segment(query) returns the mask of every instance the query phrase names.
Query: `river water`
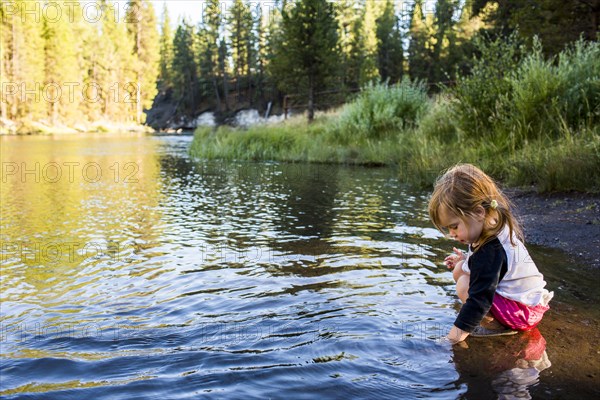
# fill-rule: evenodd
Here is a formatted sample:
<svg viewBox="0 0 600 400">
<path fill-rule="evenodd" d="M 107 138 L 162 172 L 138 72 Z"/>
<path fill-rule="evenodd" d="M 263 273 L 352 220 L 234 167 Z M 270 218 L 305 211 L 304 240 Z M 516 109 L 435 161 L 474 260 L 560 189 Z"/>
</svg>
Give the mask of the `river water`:
<svg viewBox="0 0 600 400">
<path fill-rule="evenodd" d="M 136 398 L 376 398 L 477 398 L 503 396 L 567 397 L 569 382 L 554 380 L 543 328 L 526 335 L 493 341 L 469 340 L 469 349 L 451 346 L 439 340 L 453 322 L 459 306 L 450 272 L 439 265 L 453 245 L 432 227 L 426 215 L 427 193 L 403 184 L 396 170 L 301 164 L 212 162 L 193 160 L 187 155 L 192 136 L 90 135 L 80 137 L 2 137 L 1 241 L 2 245 L 0 328 L 0 395 L 7 398 L 131 399 Z M 474 365 L 484 365 L 485 371 L 474 372 Z"/>
</svg>

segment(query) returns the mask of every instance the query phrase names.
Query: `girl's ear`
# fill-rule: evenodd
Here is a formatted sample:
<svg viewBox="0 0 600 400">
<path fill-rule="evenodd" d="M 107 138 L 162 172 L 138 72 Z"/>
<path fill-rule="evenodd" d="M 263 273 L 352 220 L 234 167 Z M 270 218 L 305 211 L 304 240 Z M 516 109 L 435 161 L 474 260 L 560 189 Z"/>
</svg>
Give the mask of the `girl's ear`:
<svg viewBox="0 0 600 400">
<path fill-rule="evenodd" d="M 478 220 L 482 221 L 485 219 L 486 215 L 485 209 L 480 205 L 479 205 L 475 208 L 474 213 Z"/>
</svg>

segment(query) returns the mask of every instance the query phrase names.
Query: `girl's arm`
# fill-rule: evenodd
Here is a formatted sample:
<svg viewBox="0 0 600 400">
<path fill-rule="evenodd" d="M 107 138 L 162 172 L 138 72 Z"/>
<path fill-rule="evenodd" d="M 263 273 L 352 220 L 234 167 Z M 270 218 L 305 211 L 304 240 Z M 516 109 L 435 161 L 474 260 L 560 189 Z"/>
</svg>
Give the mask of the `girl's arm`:
<svg viewBox="0 0 600 400">
<path fill-rule="evenodd" d="M 462 307 L 454 323 L 455 327 L 463 332 L 470 332 L 478 326 L 491 307 L 498 283 L 500 279 L 501 272 L 506 266 L 506 254 L 501 244 L 498 239 L 494 239 L 483 246 L 471 256 L 469 260 L 471 273 L 469 282 L 468 297 Z M 451 339 L 459 339 L 463 334 L 457 335 L 457 331 L 450 331 L 455 336 Z"/>
</svg>

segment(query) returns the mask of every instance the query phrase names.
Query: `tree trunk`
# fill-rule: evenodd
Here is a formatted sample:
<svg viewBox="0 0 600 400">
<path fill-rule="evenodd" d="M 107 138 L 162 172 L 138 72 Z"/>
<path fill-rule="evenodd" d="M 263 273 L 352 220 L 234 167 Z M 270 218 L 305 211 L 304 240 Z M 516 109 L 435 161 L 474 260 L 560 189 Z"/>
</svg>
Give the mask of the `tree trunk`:
<svg viewBox="0 0 600 400">
<path fill-rule="evenodd" d="M 137 75 L 136 96 L 136 123 L 139 124 L 141 123 L 142 108 L 141 89 L 140 73 L 138 71 Z"/>
<path fill-rule="evenodd" d="M 309 77 L 308 108 L 308 122 L 311 123 L 314 119 L 314 79 L 312 75 Z"/>
<path fill-rule="evenodd" d="M 237 106 L 241 101 L 240 85 L 239 80 L 240 82 L 240 76 L 239 69 L 236 69 L 236 75 L 235 79 L 236 83 L 236 103 L 235 107 L 237 108 Z"/>
<path fill-rule="evenodd" d="M 600 7 L 597 7 L 593 9 L 593 19 L 592 36 L 591 40 L 597 40 L 598 32 L 598 28 L 600 21 L 599 22 L 600 16 Z"/>
<path fill-rule="evenodd" d="M 51 103 L 51 120 L 53 125 L 56 126 L 58 118 L 58 102 L 56 101 Z"/>
<path fill-rule="evenodd" d="M 223 83 L 222 81 L 223 87 L 223 92 L 225 107 L 225 111 L 227 111 L 229 110 L 228 103 L 228 93 L 229 91 L 227 81 L 227 74 L 224 69 L 223 72 Z"/>
<path fill-rule="evenodd" d="M 251 69 L 248 69 L 247 80 L 247 95 L 246 95 L 249 106 L 251 109 L 253 106 L 254 102 L 252 90 L 252 76 L 250 70 Z"/>
<path fill-rule="evenodd" d="M 16 23 L 15 23 L 13 18 L 11 27 L 12 33 L 12 47 L 11 78 L 18 82 L 17 74 L 19 70 L 19 57 L 16 40 L 17 41 Z M 12 118 L 16 118 L 18 110 L 18 98 L 15 96 L 13 96 L 12 100 L 11 114 Z M 7 118 L 10 119 L 10 116 Z"/>
<path fill-rule="evenodd" d="M 247 65 L 246 69 L 247 73 L 246 72 L 247 86 L 247 95 L 246 93 L 247 100 L 249 104 L 249 107 L 252 108 L 254 104 L 254 100 L 252 90 L 252 74 L 251 61 L 250 50 L 248 50 L 247 60 L 246 65 Z"/>
<path fill-rule="evenodd" d="M 216 102 L 217 112 L 221 112 L 221 101 L 219 93 L 219 89 L 217 81 L 217 78 L 214 74 L 212 78 L 213 83 L 214 91 L 215 89 Z"/>
<path fill-rule="evenodd" d="M 0 97 L 0 117 L 4 118 L 9 119 L 8 115 L 7 114 L 7 109 L 6 105 L 8 101 L 8 98 L 4 92 L 1 99 Z M 0 77 L 6 79 L 6 74 L 5 70 L 7 70 L 7 68 L 5 68 L 5 62 L 4 55 L 0 55 Z"/>
<path fill-rule="evenodd" d="M 0 99 L 0 116 L 3 118 L 9 119 L 7 114 L 7 110 L 6 105 L 7 98 L 5 97 L 4 99 Z"/>
<path fill-rule="evenodd" d="M 263 66 L 259 63 L 258 76 L 257 89 L 258 97 L 258 101 L 259 105 L 264 104 L 265 100 L 265 96 L 263 84 L 264 80 Z"/>
<path fill-rule="evenodd" d="M 136 101 L 136 123 L 139 124 L 141 123 L 142 106 L 141 91 L 141 84 L 140 77 L 139 64 L 136 69 L 138 69 L 136 76 L 137 80 Z M 135 50 L 139 60 L 141 49 L 141 34 L 142 36 L 141 27 L 141 19 L 139 16 L 136 22 L 136 45 L 135 43 L 136 48 Z M 137 11 L 141 13 L 141 9 Z M 140 2 L 140 9 L 142 6 Z"/>
</svg>

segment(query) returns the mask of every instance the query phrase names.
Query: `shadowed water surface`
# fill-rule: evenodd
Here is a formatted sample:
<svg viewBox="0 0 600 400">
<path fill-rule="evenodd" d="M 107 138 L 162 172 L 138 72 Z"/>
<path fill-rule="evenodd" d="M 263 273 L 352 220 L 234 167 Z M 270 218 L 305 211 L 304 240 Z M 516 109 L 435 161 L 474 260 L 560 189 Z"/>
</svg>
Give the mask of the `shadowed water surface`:
<svg viewBox="0 0 600 400">
<path fill-rule="evenodd" d="M 2 242 L 1 297 L 1 396 L 8 398 L 194 398 L 201 394 L 217 398 L 459 398 L 529 390 L 549 398 L 561 388 L 547 380 L 551 370 L 542 334 L 501 342 L 507 356 L 473 380 L 470 367 L 489 359 L 482 350 L 455 349 L 437 340 L 454 321 L 457 306 L 451 274 L 439 266 L 452 245 L 430 226 L 426 213 L 427 193 L 407 188 L 392 169 L 370 169 L 318 165 L 229 163 L 194 161 L 187 156 L 190 136 L 89 136 L 54 138 L 2 138 L 1 238 Z M 509 373 L 516 365 L 526 372 Z M 510 381 L 526 375 L 530 380 Z"/>
</svg>

